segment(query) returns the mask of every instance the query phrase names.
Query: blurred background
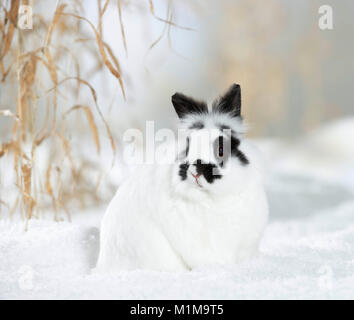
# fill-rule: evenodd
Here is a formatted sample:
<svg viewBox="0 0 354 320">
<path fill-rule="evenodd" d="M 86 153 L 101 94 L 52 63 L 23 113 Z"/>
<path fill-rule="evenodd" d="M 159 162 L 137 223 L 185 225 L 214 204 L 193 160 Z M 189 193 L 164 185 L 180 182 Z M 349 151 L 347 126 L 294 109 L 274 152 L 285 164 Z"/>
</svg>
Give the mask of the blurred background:
<svg viewBox="0 0 354 320">
<path fill-rule="evenodd" d="M 14 215 L 18 210 L 24 218 L 39 217 L 46 211 L 53 208 L 55 219 L 71 218 L 72 208 L 79 208 L 106 203 L 113 195 L 124 171 L 120 165 L 123 131 L 132 127 L 144 129 L 146 120 L 154 120 L 156 129 L 160 127 L 173 127 L 176 117 L 170 101 L 171 96 L 176 90 L 203 100 L 211 101 L 235 82 L 241 84 L 243 101 L 243 114 L 250 127 L 248 136 L 256 140 L 275 169 L 294 174 L 310 174 L 331 183 L 336 179 L 352 189 L 354 178 L 353 118 L 354 34 L 354 2 L 350 0 L 335 1 L 279 0 L 223 0 L 219 1 L 183 0 L 123 0 L 99 1 L 53 0 L 19 1 L 1 0 L 0 15 L 1 44 L 0 51 L 0 215 Z M 28 30 L 17 28 L 18 8 L 22 5 L 31 5 L 33 16 L 33 28 Z M 323 3 L 333 8 L 333 30 L 321 30 L 318 24 L 321 16 L 318 11 Z"/>
</svg>

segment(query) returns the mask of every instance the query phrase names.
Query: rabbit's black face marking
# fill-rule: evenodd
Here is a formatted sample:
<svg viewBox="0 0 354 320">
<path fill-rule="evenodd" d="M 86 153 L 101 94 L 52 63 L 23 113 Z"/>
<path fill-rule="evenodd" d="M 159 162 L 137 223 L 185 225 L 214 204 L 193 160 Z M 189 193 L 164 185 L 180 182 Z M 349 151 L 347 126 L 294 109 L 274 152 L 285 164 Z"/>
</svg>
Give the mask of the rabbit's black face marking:
<svg viewBox="0 0 354 320">
<path fill-rule="evenodd" d="M 195 164 L 192 164 L 196 167 L 196 171 L 199 176 L 201 176 L 202 175 L 208 183 L 212 183 L 216 180 L 214 179 L 221 179 L 222 176 L 220 175 L 217 167 L 215 164 L 207 163 L 207 164 L 202 162 L 201 160 L 197 160 Z"/>
<path fill-rule="evenodd" d="M 186 145 L 185 156 L 187 157 L 189 153 L 190 141 L 189 137 L 187 137 L 186 141 Z"/>
<path fill-rule="evenodd" d="M 232 136 L 231 139 L 231 155 L 238 158 L 242 165 L 247 165 L 249 164 L 249 160 L 248 159 L 243 152 L 238 149 L 238 148 L 240 144 L 240 140 Z"/>
<path fill-rule="evenodd" d="M 188 162 L 184 162 L 186 163 L 180 164 L 179 169 L 179 176 L 180 176 L 182 181 L 183 181 L 187 179 L 187 172 L 189 168 L 189 166 Z"/>
<path fill-rule="evenodd" d="M 218 126 L 221 132 L 223 132 L 225 130 L 231 130 L 231 133 L 233 133 L 230 127 L 230 126 L 223 124 L 218 124 Z"/>
<path fill-rule="evenodd" d="M 222 131 L 226 130 L 232 133 L 230 139 L 220 136 L 214 143 L 214 149 L 215 157 L 218 158 L 222 159 L 222 165 L 224 165 L 224 162 L 227 161 L 230 155 L 228 151 L 231 150 L 231 156 L 238 158 L 242 165 L 248 165 L 249 161 L 243 152 L 239 150 L 240 140 L 237 138 L 235 133 L 229 126 L 220 124 L 218 128 Z"/>
<path fill-rule="evenodd" d="M 185 149 L 181 152 L 179 154 L 177 158 L 177 160 L 183 161 L 188 157 L 190 145 L 190 139 L 188 136 L 186 139 L 186 145 Z"/>
<path fill-rule="evenodd" d="M 204 128 L 204 126 L 203 122 L 199 121 L 198 121 L 194 123 L 188 128 L 192 130 L 193 129 L 197 129 L 199 130 Z"/>
<path fill-rule="evenodd" d="M 220 137 L 216 138 L 213 144 L 213 148 L 214 156 L 218 164 L 221 168 L 224 167 L 230 156 L 230 140 L 222 136 L 218 136 Z"/>
</svg>

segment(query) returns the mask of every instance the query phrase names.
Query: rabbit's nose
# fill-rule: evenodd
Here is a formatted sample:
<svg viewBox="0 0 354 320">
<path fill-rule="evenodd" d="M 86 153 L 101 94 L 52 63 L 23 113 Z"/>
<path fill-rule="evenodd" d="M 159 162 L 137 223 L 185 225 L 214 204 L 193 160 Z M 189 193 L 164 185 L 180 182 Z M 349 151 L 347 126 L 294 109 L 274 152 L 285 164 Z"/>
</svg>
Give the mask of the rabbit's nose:
<svg viewBox="0 0 354 320">
<path fill-rule="evenodd" d="M 215 164 L 209 163 L 203 163 L 203 161 L 199 159 L 198 160 L 193 163 L 193 164 L 196 168 L 197 174 L 199 175 L 203 175 L 206 180 L 208 183 L 212 183 L 215 179 L 220 179 L 221 177 L 220 173 L 219 173 Z"/>
<path fill-rule="evenodd" d="M 202 174 L 203 172 L 204 163 L 203 163 L 201 159 L 196 160 L 193 164 L 196 168 L 196 170 L 198 174 Z"/>
<path fill-rule="evenodd" d="M 201 175 L 205 173 L 205 172 L 210 170 L 210 169 L 214 167 L 214 165 L 209 163 L 205 163 L 200 159 L 199 159 L 195 161 L 193 165 L 197 168 L 196 169 L 197 173 Z"/>
</svg>

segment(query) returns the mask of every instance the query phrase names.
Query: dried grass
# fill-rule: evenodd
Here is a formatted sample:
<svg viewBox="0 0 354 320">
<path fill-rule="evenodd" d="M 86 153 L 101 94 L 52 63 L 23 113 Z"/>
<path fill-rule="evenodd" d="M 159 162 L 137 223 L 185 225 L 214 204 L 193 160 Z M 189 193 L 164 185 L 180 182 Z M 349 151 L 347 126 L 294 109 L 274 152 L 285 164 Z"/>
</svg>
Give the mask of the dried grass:
<svg viewBox="0 0 354 320">
<path fill-rule="evenodd" d="M 98 154 L 100 153 L 100 145 L 99 134 L 98 129 L 95 123 L 93 114 L 91 110 L 88 106 L 82 105 L 74 105 L 70 110 L 65 113 L 65 117 L 66 116 L 73 111 L 78 110 L 84 110 L 91 130 Z"/>
<path fill-rule="evenodd" d="M 128 52 L 126 35 L 123 20 L 123 12 L 126 1 L 116 0 L 97 0 L 98 20 L 97 27 L 85 16 L 85 11 L 80 0 L 57 0 L 52 16 L 39 14 L 35 9 L 39 1 L 15 0 L 4 0 L 0 4 L 0 87 L 12 89 L 13 99 L 5 109 L 0 110 L 0 121 L 4 118 L 9 118 L 4 136 L 7 139 L 0 144 L 0 160 L 12 161 L 15 174 L 16 195 L 10 203 L 0 196 L 0 215 L 2 207 L 6 207 L 11 215 L 20 207 L 23 217 L 27 220 L 39 216 L 39 212 L 49 204 L 53 210 L 55 220 L 61 220 L 59 211 L 65 211 L 69 220 L 68 204 L 74 199 L 79 200 L 83 206 L 86 198 L 98 201 L 97 191 L 102 179 L 102 174 L 95 164 L 83 160 L 78 164 L 73 161 L 71 141 L 67 132 L 67 124 L 75 113 L 77 119 L 83 118 L 89 130 L 98 155 L 101 150 L 100 127 L 97 123 L 97 118 L 103 126 L 108 136 L 113 154 L 113 162 L 116 156 L 116 145 L 110 128 L 99 105 L 96 89 L 87 80 L 82 78 L 79 54 L 66 45 L 65 39 L 70 39 L 81 46 L 83 51 L 90 52 L 95 59 L 94 72 L 109 72 L 118 82 L 123 98 L 126 95 L 122 72 L 118 57 L 109 45 L 104 41 L 102 32 L 105 14 L 110 6 L 115 7 L 120 26 L 125 53 Z M 18 28 L 17 23 L 19 6 L 29 4 L 33 6 L 33 17 L 34 29 L 29 31 Z M 174 23 L 172 19 L 172 12 L 169 4 L 166 20 L 156 15 L 152 0 L 147 0 L 148 9 L 153 18 L 165 23 L 163 34 L 152 44 L 151 48 L 157 43 L 171 26 L 187 29 Z M 47 165 L 44 169 L 38 167 L 37 153 L 44 144 L 52 151 Z M 61 68 L 61 62 L 68 55 L 74 63 L 74 71 L 69 73 Z M 98 181 L 90 185 L 85 179 L 85 171 L 93 169 L 97 172 Z M 89 88 L 92 98 L 92 105 L 80 101 L 80 93 Z M 72 93 L 76 102 L 72 108 L 58 103 L 59 99 L 66 102 Z M 87 32 L 83 26 L 82 21 L 89 26 L 91 33 Z M 70 182 L 62 180 L 64 176 L 70 175 Z M 69 173 L 64 164 L 69 163 Z M 76 131 L 69 134 L 75 135 Z"/>
</svg>

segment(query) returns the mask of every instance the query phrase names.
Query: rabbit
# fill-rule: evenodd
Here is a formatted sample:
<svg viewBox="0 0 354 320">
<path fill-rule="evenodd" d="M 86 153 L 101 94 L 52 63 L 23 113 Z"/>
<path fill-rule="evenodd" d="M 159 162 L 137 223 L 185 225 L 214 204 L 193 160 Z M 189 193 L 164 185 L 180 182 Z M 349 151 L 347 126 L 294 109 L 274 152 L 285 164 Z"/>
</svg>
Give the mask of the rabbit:
<svg viewBox="0 0 354 320">
<path fill-rule="evenodd" d="M 159 271 L 184 271 L 214 265 L 231 265 L 252 257 L 257 253 L 260 240 L 268 218 L 268 204 L 263 185 L 262 166 L 258 153 L 244 138 L 245 127 L 241 112 L 241 87 L 237 84 L 233 84 L 224 95 L 215 100 L 210 111 L 205 103 L 178 93 L 172 95 L 172 103 L 179 118 L 179 128 L 186 133 L 174 163 L 165 165 L 157 164 L 139 166 L 131 176 L 125 180 L 110 203 L 101 222 L 100 249 L 96 270 L 110 272 L 143 269 Z"/>
</svg>

